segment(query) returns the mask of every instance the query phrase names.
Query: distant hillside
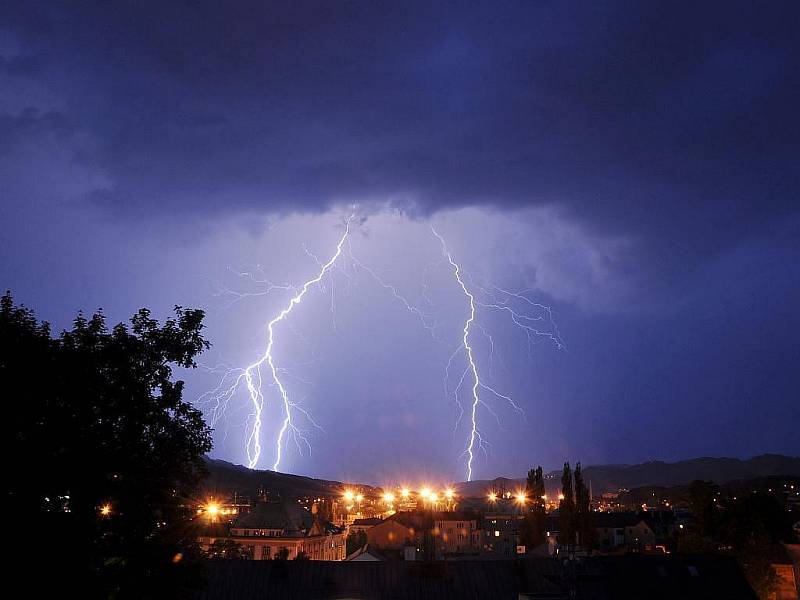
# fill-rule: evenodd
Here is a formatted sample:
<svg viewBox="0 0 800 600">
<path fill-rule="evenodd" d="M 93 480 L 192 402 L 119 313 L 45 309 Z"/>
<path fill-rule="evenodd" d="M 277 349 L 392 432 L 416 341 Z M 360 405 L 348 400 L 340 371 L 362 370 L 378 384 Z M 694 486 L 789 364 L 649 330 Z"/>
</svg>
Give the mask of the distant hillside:
<svg viewBox="0 0 800 600">
<path fill-rule="evenodd" d="M 287 474 L 264 470 L 253 470 L 221 460 L 206 458 L 209 475 L 203 486 L 207 492 L 218 494 L 228 494 L 234 491 L 245 496 L 255 497 L 261 488 L 267 490 L 271 495 L 290 498 L 305 496 L 323 496 L 338 495 L 346 485 L 341 482 L 316 479 L 297 475 Z M 370 486 L 360 486 L 365 489 Z"/>
<path fill-rule="evenodd" d="M 670 463 L 659 461 L 652 461 L 637 465 L 608 465 L 588 466 L 583 469 L 585 480 L 590 481 L 594 492 L 615 491 L 620 488 L 631 488 L 650 485 L 661 486 L 673 486 L 684 485 L 696 479 L 710 480 L 721 484 L 736 480 L 742 480 L 777 475 L 800 476 L 800 457 L 792 457 L 770 454 L 765 454 L 747 460 L 706 457 Z M 483 496 L 492 486 L 511 489 L 524 484 L 525 478 L 514 479 L 498 478 L 494 480 L 485 480 L 466 482 L 457 485 L 458 492 L 463 496 Z M 559 485 L 560 472 L 550 472 L 554 478 L 547 482 L 548 494 L 555 490 Z"/>
</svg>

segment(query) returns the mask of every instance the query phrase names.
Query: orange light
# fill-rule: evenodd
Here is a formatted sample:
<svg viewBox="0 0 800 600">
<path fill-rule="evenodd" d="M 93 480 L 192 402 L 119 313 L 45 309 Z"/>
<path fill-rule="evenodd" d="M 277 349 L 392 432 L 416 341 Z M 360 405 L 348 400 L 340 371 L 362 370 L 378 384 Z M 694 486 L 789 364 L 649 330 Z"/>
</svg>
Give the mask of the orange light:
<svg viewBox="0 0 800 600">
<path fill-rule="evenodd" d="M 364 497 L 362 494 L 357 494 L 355 498 L 358 503 L 359 501 L 359 503 L 363 501 Z"/>
<path fill-rule="evenodd" d="M 563 494 L 559 494 L 558 497 L 559 500 L 564 500 L 565 496 Z"/>
<path fill-rule="evenodd" d="M 410 494 L 410 490 L 407 488 L 403 488 L 401 491 L 401 496 L 404 498 L 408 498 Z"/>
<path fill-rule="evenodd" d="M 521 504 L 525 503 L 527 499 L 525 493 L 523 492 L 518 492 L 515 496 L 516 501 Z"/>
<path fill-rule="evenodd" d="M 219 505 L 215 503 L 212 502 L 207 504 L 206 508 L 206 512 L 211 516 L 215 516 L 220 512 Z"/>
<path fill-rule="evenodd" d="M 448 488 L 448 489 L 445 490 L 445 495 L 449 501 L 451 499 L 454 497 L 454 492 L 453 490 Z"/>
<path fill-rule="evenodd" d="M 394 494 L 390 492 L 386 492 L 383 496 L 383 500 L 388 504 L 394 503 L 395 499 L 395 498 Z"/>
<path fill-rule="evenodd" d="M 425 499 L 427 499 L 431 494 L 431 490 L 427 487 L 423 487 L 420 491 L 420 496 Z"/>
<path fill-rule="evenodd" d="M 495 502 L 497 499 L 497 494 L 493 492 L 491 492 L 488 497 L 488 498 L 491 502 Z"/>
<path fill-rule="evenodd" d="M 344 499 L 349 502 L 352 502 L 354 498 L 354 494 L 351 490 L 346 490 L 343 495 Z"/>
<path fill-rule="evenodd" d="M 109 504 L 104 504 L 100 509 L 100 511 L 101 515 L 105 516 L 109 516 L 111 513 L 111 505 Z"/>
</svg>

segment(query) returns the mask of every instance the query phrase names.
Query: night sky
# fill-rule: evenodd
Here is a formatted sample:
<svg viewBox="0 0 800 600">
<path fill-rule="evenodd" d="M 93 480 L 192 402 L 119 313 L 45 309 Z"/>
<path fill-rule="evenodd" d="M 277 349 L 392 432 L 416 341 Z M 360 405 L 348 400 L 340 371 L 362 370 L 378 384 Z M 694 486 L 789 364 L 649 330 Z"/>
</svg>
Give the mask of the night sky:
<svg viewBox="0 0 800 600">
<path fill-rule="evenodd" d="M 246 366 L 264 352 L 266 326 L 292 295 L 279 289 L 263 296 L 260 280 L 301 285 L 332 255 L 352 209 L 351 254 L 437 322 L 433 334 L 392 293 L 348 260 L 315 287 L 276 332 L 275 356 L 292 396 L 322 429 L 306 424 L 314 452 L 288 441 L 281 471 L 382 482 L 429 477 L 464 480 L 468 430 L 444 384 L 445 365 L 460 341 L 469 308 L 429 227 L 441 232 L 475 290 L 495 285 L 551 307 L 565 347 L 543 338 L 531 346 L 503 312 L 479 308 L 473 338 L 478 365 L 487 383 L 525 408 L 525 419 L 496 396 L 480 407 L 481 431 L 491 446 L 474 460 L 476 478 L 522 474 L 532 465 L 618 463 L 708 455 L 746 457 L 765 452 L 800 454 L 800 4 L 796 0 L 761 2 L 268 2 L 5 2 L 0 4 L 0 285 L 60 330 L 80 311 L 102 310 L 115 323 L 145 305 L 163 319 L 175 304 L 206 309 L 210 349 L 187 379 L 186 399 L 196 401 L 219 383 L 222 366 Z M 226 417 L 215 423 L 215 457 L 243 464 L 249 399 L 244 391 L 232 397 Z M 276 389 L 267 387 L 261 468 L 271 467 L 280 415 Z M 462 354 L 452 371 L 451 392 L 464 367 Z"/>
</svg>

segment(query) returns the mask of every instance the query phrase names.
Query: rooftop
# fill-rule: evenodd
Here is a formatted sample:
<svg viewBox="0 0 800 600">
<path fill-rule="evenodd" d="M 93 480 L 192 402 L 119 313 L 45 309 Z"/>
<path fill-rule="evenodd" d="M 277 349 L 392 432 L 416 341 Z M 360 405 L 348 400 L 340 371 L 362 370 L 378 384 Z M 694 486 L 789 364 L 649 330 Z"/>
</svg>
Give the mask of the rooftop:
<svg viewBox="0 0 800 600">
<path fill-rule="evenodd" d="M 395 562 L 255 561 L 220 560 L 208 562 L 208 586 L 194 594 L 194 600 L 215 600 L 225 598 L 269 598 L 275 600 L 302 598 L 368 598 L 376 600 L 478 599 L 482 600 L 532 598 L 567 599 L 573 590 L 576 596 L 585 600 L 671 599 L 694 600 L 755 600 L 756 596 L 749 587 L 734 559 L 726 557 L 681 557 L 663 555 L 654 556 L 598 557 L 569 562 L 548 558 L 535 558 L 495 561 Z"/>
</svg>

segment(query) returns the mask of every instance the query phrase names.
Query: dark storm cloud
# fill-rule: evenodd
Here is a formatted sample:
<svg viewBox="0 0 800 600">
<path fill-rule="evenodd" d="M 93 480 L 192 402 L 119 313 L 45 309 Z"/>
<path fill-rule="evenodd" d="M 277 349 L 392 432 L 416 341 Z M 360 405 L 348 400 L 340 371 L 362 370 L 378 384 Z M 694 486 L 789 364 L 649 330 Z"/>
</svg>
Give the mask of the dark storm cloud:
<svg viewBox="0 0 800 600">
<path fill-rule="evenodd" d="M 0 20 L 7 39 L 0 64 L 11 95 L 14 85 L 40 84 L 40 93 L 2 118 L 0 136 L 7 137 L 35 109 L 95 142 L 75 159 L 104 173 L 109 183 L 87 197 L 112 212 L 146 213 L 186 210 L 201 214 L 252 208 L 273 212 L 324 209 L 337 202 L 388 202 L 426 213 L 447 206 L 486 204 L 504 207 L 547 203 L 590 226 L 650 238 L 653 249 L 666 244 L 685 258 L 715 251 L 796 211 L 800 52 L 797 41 L 800 7 L 796 2 L 748 3 L 611 2 L 579 6 L 560 3 L 276 3 L 254 2 L 7 3 Z M 51 106 L 37 106 L 49 92 Z"/>
<path fill-rule="evenodd" d="M 414 293 L 429 262 L 440 253 L 426 221 L 369 209 L 390 205 L 436 224 L 467 272 L 510 289 L 530 288 L 532 296 L 553 306 L 569 351 L 541 349 L 527 362 L 515 330 L 492 332 L 498 346 L 497 388 L 521 400 L 534 418 L 490 436 L 497 454 L 480 469 L 525 473 L 534 457 L 551 466 L 567 458 L 614 462 L 711 454 L 797 453 L 800 312 L 800 218 L 798 152 L 800 148 L 800 4 L 796 0 L 761 2 L 343 2 L 22 2 L 0 1 L 0 284 L 60 328 L 79 310 L 102 306 L 116 322 L 142 306 L 166 309 L 176 304 L 206 307 L 215 361 L 248 364 L 263 347 L 262 323 L 283 300 L 278 297 L 237 304 L 238 313 L 215 310 L 213 285 L 230 267 L 259 265 L 271 280 L 298 283 L 312 268 L 303 246 L 323 256 L 336 244 L 340 204 L 359 203 L 367 218 L 353 235 L 356 254 L 406 293 Z M 398 460 L 452 470 L 464 448 L 454 437 L 450 455 L 438 441 L 452 438 L 450 405 L 441 401 L 443 356 L 386 292 L 366 281 L 352 295 L 335 296 L 341 335 L 328 336 L 334 291 L 321 295 L 291 324 L 319 345 L 319 365 L 299 370 L 322 391 L 309 393 L 308 405 L 326 426 L 339 422 L 343 410 L 360 417 L 319 437 L 320 453 L 290 467 L 326 477 L 361 476 Z M 464 300 L 445 278 L 437 310 L 454 321 L 440 333 L 459 341 Z M 242 462 L 241 430 L 217 435 L 218 456 Z M 196 398 L 217 385 L 216 375 L 196 371 L 186 382 Z M 289 335 L 281 338 L 281 362 L 301 364 L 305 356 Z M 392 450 L 341 458 L 355 434 L 372 447 Z"/>
</svg>

